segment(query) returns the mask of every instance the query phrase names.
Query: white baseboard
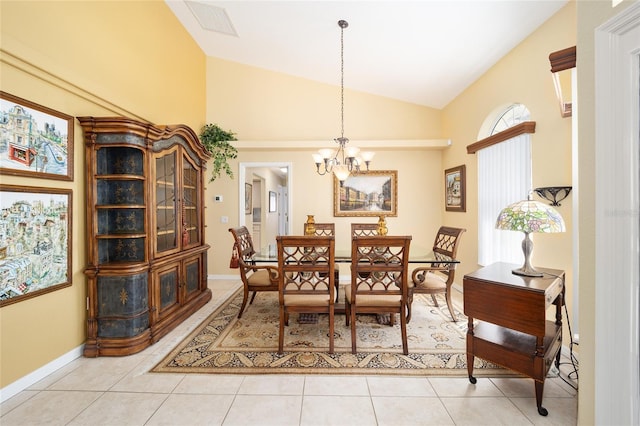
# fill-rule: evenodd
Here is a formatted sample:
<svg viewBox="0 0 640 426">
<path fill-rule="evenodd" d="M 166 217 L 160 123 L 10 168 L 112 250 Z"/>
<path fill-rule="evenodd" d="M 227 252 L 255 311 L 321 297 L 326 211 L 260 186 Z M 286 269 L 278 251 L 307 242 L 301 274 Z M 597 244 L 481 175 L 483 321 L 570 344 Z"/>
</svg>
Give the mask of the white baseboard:
<svg viewBox="0 0 640 426">
<path fill-rule="evenodd" d="M 74 360 L 82 356 L 84 345 L 81 345 L 40 368 L 8 385 L 0 390 L 0 403 L 3 402 L 41 380 L 52 373 L 68 364 Z"/>
<path fill-rule="evenodd" d="M 237 274 L 227 275 L 208 275 L 207 278 L 209 280 L 240 280 L 240 276 L 239 273 L 235 273 Z"/>
</svg>

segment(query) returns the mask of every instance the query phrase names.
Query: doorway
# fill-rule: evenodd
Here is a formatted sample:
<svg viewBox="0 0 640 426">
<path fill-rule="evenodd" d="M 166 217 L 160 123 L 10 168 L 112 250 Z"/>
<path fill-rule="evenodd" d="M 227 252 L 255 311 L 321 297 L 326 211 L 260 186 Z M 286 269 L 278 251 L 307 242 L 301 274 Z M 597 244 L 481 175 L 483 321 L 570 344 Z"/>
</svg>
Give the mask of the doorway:
<svg viewBox="0 0 640 426">
<path fill-rule="evenodd" d="M 239 221 L 239 226 L 246 226 L 252 232 L 255 223 L 259 223 L 259 241 L 254 237 L 256 250 L 275 250 L 275 236 L 291 234 L 289 215 L 291 207 L 292 162 L 240 162 L 239 167 Z M 250 211 L 247 211 L 245 203 L 247 198 L 245 182 L 251 184 L 251 193 L 252 205 Z M 257 185 L 253 184 L 254 181 L 260 183 Z"/>
</svg>

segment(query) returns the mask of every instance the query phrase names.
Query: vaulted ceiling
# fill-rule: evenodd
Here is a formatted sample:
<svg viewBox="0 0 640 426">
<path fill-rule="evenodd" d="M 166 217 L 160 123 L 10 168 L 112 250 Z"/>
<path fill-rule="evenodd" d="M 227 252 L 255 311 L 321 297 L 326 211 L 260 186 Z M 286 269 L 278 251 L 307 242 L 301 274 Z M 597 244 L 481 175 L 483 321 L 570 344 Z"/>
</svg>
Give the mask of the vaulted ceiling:
<svg viewBox="0 0 640 426">
<path fill-rule="evenodd" d="M 344 19 L 350 24 L 344 31 L 344 85 L 348 88 L 439 109 L 444 107 L 505 55 L 566 4 L 568 0 L 467 0 L 319 1 L 292 0 L 288 1 L 205 1 L 165 0 L 169 6 L 206 55 L 334 85 L 340 85 L 340 28 L 337 21 Z"/>
</svg>

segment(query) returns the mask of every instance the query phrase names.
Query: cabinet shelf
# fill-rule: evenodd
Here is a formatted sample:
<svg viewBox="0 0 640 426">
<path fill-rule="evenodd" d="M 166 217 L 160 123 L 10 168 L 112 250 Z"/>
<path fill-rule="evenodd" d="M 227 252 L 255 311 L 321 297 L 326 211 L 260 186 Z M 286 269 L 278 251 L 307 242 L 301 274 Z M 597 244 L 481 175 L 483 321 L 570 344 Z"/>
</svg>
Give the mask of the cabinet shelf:
<svg viewBox="0 0 640 426">
<path fill-rule="evenodd" d="M 109 239 L 133 239 L 146 238 L 148 234 L 144 233 L 133 234 L 131 233 L 121 233 L 113 232 L 109 234 L 96 234 L 96 239 L 100 239 L 104 240 Z"/>
<path fill-rule="evenodd" d="M 95 208 L 99 210 L 105 210 L 110 209 L 108 210 L 125 209 L 143 209 L 143 210 L 147 208 L 146 205 L 136 204 L 109 204 L 107 205 L 95 205 Z"/>
<path fill-rule="evenodd" d="M 146 179 L 145 176 L 136 175 L 130 174 L 123 174 L 119 175 L 109 174 L 107 175 L 98 175 L 95 177 L 99 180 L 121 180 L 125 179 L 130 180 L 139 180 L 143 181 Z"/>
</svg>

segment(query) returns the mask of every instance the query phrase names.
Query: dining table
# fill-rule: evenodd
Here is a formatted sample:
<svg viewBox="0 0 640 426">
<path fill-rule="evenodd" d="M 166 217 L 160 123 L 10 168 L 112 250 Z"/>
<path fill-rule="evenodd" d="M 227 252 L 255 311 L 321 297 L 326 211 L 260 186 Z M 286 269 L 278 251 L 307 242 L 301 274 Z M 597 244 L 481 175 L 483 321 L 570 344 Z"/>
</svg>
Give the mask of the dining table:
<svg viewBox="0 0 640 426">
<path fill-rule="evenodd" d="M 454 270 L 460 262 L 455 259 L 447 259 L 437 258 L 433 251 L 410 251 L 408 263 L 413 264 L 421 264 L 435 267 L 446 270 Z M 278 263 L 277 251 L 271 247 L 255 253 L 250 260 L 257 264 L 259 263 L 276 264 Z M 351 255 L 351 249 L 337 248 L 335 251 L 335 264 L 350 264 L 352 262 Z M 334 313 L 339 314 L 345 314 L 345 309 L 344 303 L 338 303 L 340 282 L 339 276 L 339 267 L 336 265 L 335 279 L 336 297 L 336 302 L 334 306 Z M 311 322 L 315 321 L 311 316 L 311 319 L 305 320 Z"/>
</svg>

